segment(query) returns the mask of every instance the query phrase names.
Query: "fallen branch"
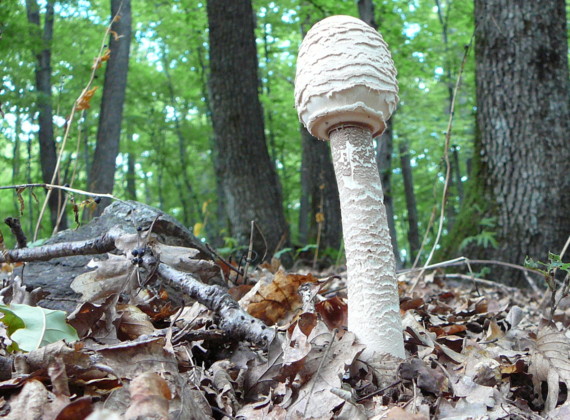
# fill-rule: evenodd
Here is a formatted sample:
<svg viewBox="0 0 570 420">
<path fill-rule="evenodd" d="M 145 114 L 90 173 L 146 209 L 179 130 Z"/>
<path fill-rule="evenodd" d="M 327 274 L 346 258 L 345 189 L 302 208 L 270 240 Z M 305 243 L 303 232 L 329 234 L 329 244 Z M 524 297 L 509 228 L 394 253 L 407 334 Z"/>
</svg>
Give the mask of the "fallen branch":
<svg viewBox="0 0 570 420">
<path fill-rule="evenodd" d="M 179 288 L 189 296 L 202 304 L 219 315 L 221 319 L 219 325 L 221 329 L 229 334 L 233 338 L 246 340 L 261 346 L 265 347 L 273 340 L 275 333 L 274 329 L 268 327 L 259 319 L 253 317 L 243 310 L 235 300 L 224 290 L 221 287 L 213 285 L 207 285 L 194 278 L 191 274 L 182 272 L 162 263 L 158 263 L 158 275 L 172 285 Z M 151 265 L 156 264 L 156 259 L 153 263 L 152 256 L 145 256 L 145 263 Z"/>
<path fill-rule="evenodd" d="M 157 267 L 159 276 L 217 314 L 220 318 L 219 327 L 231 337 L 238 340 L 246 340 L 261 346 L 266 346 L 273 340 L 275 333 L 274 329 L 268 327 L 260 320 L 249 315 L 225 290 L 218 286 L 205 284 L 191 274 L 177 270 L 166 264 L 159 262 L 150 252 L 144 256 L 144 265 L 152 274 Z M 115 241 L 126 233 L 116 226 L 100 237 L 87 240 L 47 245 L 31 248 L 8 250 L 0 254 L 0 263 L 7 262 L 26 262 L 45 261 L 55 258 L 84 255 L 102 254 L 116 250 Z"/>
<path fill-rule="evenodd" d="M 87 240 L 39 246 L 39 247 L 8 250 L 0 254 L 0 263 L 47 261 L 56 258 L 72 256 L 101 254 L 115 250 L 115 240 L 125 233 L 117 228 L 112 228 L 105 234 L 99 237 Z"/>
</svg>

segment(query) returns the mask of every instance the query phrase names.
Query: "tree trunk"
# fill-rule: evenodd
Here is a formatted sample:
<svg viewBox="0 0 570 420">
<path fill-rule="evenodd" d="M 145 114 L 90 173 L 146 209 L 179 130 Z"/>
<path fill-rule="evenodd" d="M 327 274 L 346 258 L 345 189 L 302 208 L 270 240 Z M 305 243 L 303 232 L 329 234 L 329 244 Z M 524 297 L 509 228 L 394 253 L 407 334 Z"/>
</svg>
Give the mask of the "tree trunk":
<svg viewBox="0 0 570 420">
<path fill-rule="evenodd" d="M 399 146 L 401 165 L 407 210 L 408 228 L 408 239 L 410 250 L 410 262 L 413 263 L 417 255 L 421 245 L 418 224 L 418 219 L 417 208 L 414 189 L 412 170 L 407 143 L 406 145 L 403 141 Z"/>
<path fill-rule="evenodd" d="M 282 237 L 288 235 L 288 229 L 283 212 L 279 180 L 268 153 L 264 131 L 263 113 L 258 94 L 259 83 L 257 54 L 254 31 L 254 15 L 250 0 L 234 0 L 230 2 L 219 0 L 208 0 L 207 5 L 209 28 L 210 54 L 210 87 L 213 125 L 223 187 L 233 236 L 243 245 L 248 244 L 250 233 L 250 223 L 253 219 L 261 229 L 263 236 L 255 235 L 254 247 L 258 254 L 271 257 Z"/>
<path fill-rule="evenodd" d="M 133 150 L 136 146 L 134 144 L 133 133 L 129 128 L 127 136 L 129 144 L 127 156 L 127 163 L 126 186 L 126 193 L 130 200 L 137 201 L 137 190 L 136 185 L 138 180 L 136 173 L 136 156 L 133 152 Z"/>
<path fill-rule="evenodd" d="M 119 151 L 122 117 L 126 91 L 131 33 L 131 0 L 111 0 L 111 17 L 120 16 L 113 23 L 109 46 L 111 55 L 106 65 L 104 86 L 97 135 L 97 141 L 92 166 L 89 175 L 89 190 L 93 192 L 108 193 L 113 193 L 116 158 Z M 100 215 L 106 206 L 110 204 L 110 199 L 103 199 L 95 211 L 95 215 Z"/>
<path fill-rule="evenodd" d="M 41 28 L 40 10 L 36 0 L 26 0 L 27 19 L 35 28 L 32 34 L 32 38 L 41 40 L 41 46 L 38 51 L 34 51 L 37 61 L 35 71 L 37 98 L 39 132 L 40 160 L 43 182 L 51 183 L 56 169 L 57 159 L 56 147 L 54 139 L 51 82 L 51 45 L 53 37 L 54 15 L 54 8 L 55 0 L 47 0 L 43 32 Z M 59 190 L 52 192 L 48 203 L 50 210 L 51 223 L 54 228 L 57 224 L 57 220 L 63 204 L 63 195 Z M 64 215 L 58 227 L 63 230 L 67 228 L 67 220 Z M 52 182 L 60 185 L 59 173 Z"/>
<path fill-rule="evenodd" d="M 400 269 L 403 265 L 399 251 L 394 215 L 394 208 L 391 182 L 392 168 L 393 140 L 393 117 L 386 123 L 386 129 L 381 137 L 376 138 L 376 160 L 380 174 L 388 223 L 389 230 L 391 237 L 391 241 L 395 258 L 396 268 Z"/>
<path fill-rule="evenodd" d="M 458 147 L 456 145 L 452 145 L 451 148 L 452 159 L 454 170 L 455 177 L 455 181 L 457 188 L 458 195 L 460 204 L 463 199 L 464 195 L 463 183 L 460 164 Z"/>
<path fill-rule="evenodd" d="M 478 204 L 482 211 L 476 216 L 495 219 L 499 249 L 473 248 L 471 256 L 482 256 L 522 265 L 526 256 L 545 261 L 549 252 L 559 253 L 570 233 L 570 149 L 568 145 L 569 116 L 568 111 L 568 69 L 565 0 L 537 0 L 530 2 L 515 2 L 504 0 L 475 0 L 476 48 L 477 123 L 480 136 L 476 145 L 480 158 L 473 162 L 476 179 L 472 180 L 480 188 L 470 188 L 466 193 L 471 205 L 465 205 L 463 211 L 463 223 L 457 222 L 458 227 L 475 224 L 472 210 L 474 198 L 467 195 L 479 194 Z M 511 284 L 519 283 L 518 273 L 510 273 L 501 280 Z"/>
<path fill-rule="evenodd" d="M 341 246 L 342 228 L 339 197 L 336 179 L 328 142 L 321 141 L 310 135 L 306 128 L 301 127 L 302 147 L 301 188 L 301 206 L 299 220 L 300 241 L 302 245 L 309 243 L 316 243 L 318 226 L 316 214 L 321 213 L 323 217 L 320 241 L 320 249 L 332 248 L 337 249 Z"/>
</svg>

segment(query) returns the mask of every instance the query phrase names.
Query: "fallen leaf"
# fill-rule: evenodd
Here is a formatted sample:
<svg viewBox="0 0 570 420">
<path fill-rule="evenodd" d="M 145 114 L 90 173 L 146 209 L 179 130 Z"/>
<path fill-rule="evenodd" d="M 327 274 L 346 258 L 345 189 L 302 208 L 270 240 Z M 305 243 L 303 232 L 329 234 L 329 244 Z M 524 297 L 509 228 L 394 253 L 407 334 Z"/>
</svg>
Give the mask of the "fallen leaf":
<svg viewBox="0 0 570 420">
<path fill-rule="evenodd" d="M 315 309 L 329 329 L 341 329 L 348 325 L 348 305 L 339 297 L 335 297 L 319 302 L 315 305 Z"/>
<path fill-rule="evenodd" d="M 545 403 L 544 412 L 547 413 L 553 410 L 556 406 L 559 394 L 559 381 L 564 382 L 569 389 L 570 387 L 570 342 L 564 333 L 557 330 L 554 326 L 548 324 L 538 330 L 535 346 L 531 352 L 528 372 L 533 375 L 533 383 L 535 387 L 535 391 L 539 396 L 541 393 L 541 382 L 546 381 L 548 385 L 548 394 Z"/>
<path fill-rule="evenodd" d="M 132 340 L 144 335 L 154 333 L 155 329 L 148 316 L 141 310 L 137 307 L 132 305 L 117 305 L 117 310 L 121 312 L 119 320 L 118 331 L 121 335 L 120 339 L 125 339 Z"/>
<path fill-rule="evenodd" d="M 131 400 L 130 405 L 125 414 L 125 419 L 151 418 L 156 419 L 169 419 L 169 401 L 172 397 L 168 384 L 162 377 L 152 372 L 146 372 L 133 379 L 129 387 Z"/>
<path fill-rule="evenodd" d="M 83 301 L 89 301 L 93 303 L 99 300 L 115 294 L 119 293 L 128 287 L 131 276 L 128 274 L 133 272 L 131 262 L 123 256 L 119 256 L 112 254 L 108 254 L 109 259 L 101 261 L 92 260 L 88 265 L 88 267 L 97 269 L 82 274 L 76 277 L 72 282 L 70 286 L 75 292 L 81 294 Z"/>
<path fill-rule="evenodd" d="M 247 308 L 248 313 L 256 318 L 260 319 L 268 325 L 273 325 L 295 311 L 301 308 L 302 304 L 301 298 L 297 292 L 300 285 L 307 283 L 316 283 L 317 281 L 311 274 L 307 275 L 295 275 L 291 274 L 287 275 L 281 270 L 275 274 L 273 281 L 269 285 L 263 286 L 259 289 Z"/>
</svg>

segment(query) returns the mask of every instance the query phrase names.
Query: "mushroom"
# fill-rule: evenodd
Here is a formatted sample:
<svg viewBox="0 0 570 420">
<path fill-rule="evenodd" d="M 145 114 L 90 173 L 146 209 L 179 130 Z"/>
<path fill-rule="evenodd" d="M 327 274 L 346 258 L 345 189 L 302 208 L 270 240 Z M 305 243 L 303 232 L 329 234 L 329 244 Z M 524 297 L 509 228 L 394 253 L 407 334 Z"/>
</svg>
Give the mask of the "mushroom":
<svg viewBox="0 0 570 420">
<path fill-rule="evenodd" d="M 373 145 L 373 137 L 381 135 L 398 101 L 398 89 L 394 64 L 386 44 L 379 33 L 361 20 L 347 16 L 333 16 L 316 23 L 306 35 L 299 50 L 295 86 L 295 101 L 300 120 L 312 135 L 323 140 L 330 140 L 333 162 L 339 190 L 347 265 L 348 305 L 348 327 L 366 347 L 364 358 L 388 354 L 405 358 L 394 257 L 383 199 L 383 193 Z"/>
</svg>

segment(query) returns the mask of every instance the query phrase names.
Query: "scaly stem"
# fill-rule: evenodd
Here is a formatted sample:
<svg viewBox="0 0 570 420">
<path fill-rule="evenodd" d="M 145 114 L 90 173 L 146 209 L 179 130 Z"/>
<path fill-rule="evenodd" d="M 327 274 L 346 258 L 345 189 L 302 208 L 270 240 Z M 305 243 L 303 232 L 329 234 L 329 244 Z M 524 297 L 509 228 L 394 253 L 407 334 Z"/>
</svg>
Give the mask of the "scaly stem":
<svg viewBox="0 0 570 420">
<path fill-rule="evenodd" d="M 374 153 L 372 136 L 369 130 L 361 127 L 347 126 L 330 131 L 330 140 L 334 167 L 339 190 L 347 263 L 348 305 L 348 327 L 367 348 L 363 354 L 364 358 L 370 358 L 374 352 L 378 354 L 391 354 L 401 358 L 405 358 L 394 258 L 383 199 L 382 187 Z"/>
</svg>

